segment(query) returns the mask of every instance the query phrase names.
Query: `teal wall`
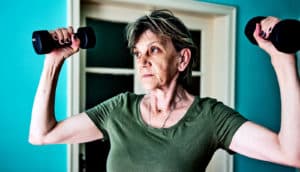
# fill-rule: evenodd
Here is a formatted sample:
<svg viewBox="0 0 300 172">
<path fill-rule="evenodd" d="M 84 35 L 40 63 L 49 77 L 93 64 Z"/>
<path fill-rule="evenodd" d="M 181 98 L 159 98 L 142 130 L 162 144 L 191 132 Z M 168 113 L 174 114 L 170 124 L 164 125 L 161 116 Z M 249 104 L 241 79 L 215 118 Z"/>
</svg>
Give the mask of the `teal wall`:
<svg viewBox="0 0 300 172">
<path fill-rule="evenodd" d="M 31 35 L 33 30 L 40 29 L 52 29 L 58 27 L 65 26 L 67 21 L 66 14 L 66 1 L 56 0 L 7 0 L 1 1 L 0 20 L 1 24 L 0 31 L 1 35 L 0 44 L 1 55 L 0 70 L 1 81 L 0 82 L 0 100 L 1 112 L 0 129 L 1 133 L 0 152 L 0 172 L 19 172 L 23 171 L 34 172 L 67 172 L 66 145 L 44 146 L 33 146 L 28 143 L 28 131 L 32 104 L 42 67 L 44 56 L 39 56 L 34 53 L 31 43 Z M 66 116 L 66 69 L 65 65 L 58 85 L 56 113 L 60 119 Z"/>
<path fill-rule="evenodd" d="M 300 18 L 300 0 L 218 0 L 200 0 L 202 1 L 235 6 L 237 9 L 237 13 L 236 52 L 236 109 L 249 119 L 265 126 L 275 131 L 279 131 L 280 121 L 280 103 L 279 90 L 275 74 L 270 63 L 269 57 L 261 50 L 249 42 L 244 35 L 244 27 L 249 19 L 255 16 L 261 15 L 266 16 L 270 15 L 277 16 L 282 19 L 287 18 L 292 18 L 296 19 Z M 295 169 L 272 164 L 247 158 L 243 156 L 237 155 L 235 157 L 235 172 L 264 172 L 268 171 L 277 172 L 295 172 Z"/>
<path fill-rule="evenodd" d="M 33 146 L 28 143 L 28 131 L 32 104 L 43 63 L 44 56 L 39 56 L 34 53 L 31 44 L 31 37 L 32 31 L 40 29 L 51 29 L 59 27 L 66 26 L 66 1 L 56 0 L 15 0 L 13 1 L 3 1 L 1 4 L 0 17 L 1 25 L 0 29 L 1 37 L 0 45 L 1 55 L 0 71 L 1 75 L 0 94 L 1 117 L 0 126 L 2 133 L 0 145 L 0 171 L 13 172 L 25 171 L 32 172 L 42 171 L 45 172 L 67 172 L 66 145 Z M 271 15 L 278 16 L 282 18 L 300 18 L 300 0 L 295 0 L 203 0 L 201 1 L 211 2 L 235 6 L 237 9 L 237 14 L 236 87 L 236 108 L 249 119 L 266 126 L 276 131 L 279 129 L 280 113 L 280 103 L 277 83 L 274 72 L 270 64 L 269 59 L 264 52 L 249 43 L 246 39 L 243 33 L 244 26 L 251 17 L 258 15 Z M 249 159 L 239 155 L 235 155 L 235 172 L 263 172 L 267 171 L 278 172 L 294 172 L 295 169 Z M 66 66 L 64 66 L 60 78 L 57 91 L 56 104 L 56 113 L 59 119 L 66 117 Z"/>
</svg>

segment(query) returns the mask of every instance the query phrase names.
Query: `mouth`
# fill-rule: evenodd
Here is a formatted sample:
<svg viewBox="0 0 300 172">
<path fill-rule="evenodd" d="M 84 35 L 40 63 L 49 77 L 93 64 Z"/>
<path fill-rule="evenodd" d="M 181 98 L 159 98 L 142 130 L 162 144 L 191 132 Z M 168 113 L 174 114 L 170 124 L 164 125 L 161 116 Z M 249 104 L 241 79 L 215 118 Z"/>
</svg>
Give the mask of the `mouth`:
<svg viewBox="0 0 300 172">
<path fill-rule="evenodd" d="M 142 78 L 146 78 L 153 77 L 155 75 L 151 74 L 144 74 L 143 73 Z"/>
</svg>

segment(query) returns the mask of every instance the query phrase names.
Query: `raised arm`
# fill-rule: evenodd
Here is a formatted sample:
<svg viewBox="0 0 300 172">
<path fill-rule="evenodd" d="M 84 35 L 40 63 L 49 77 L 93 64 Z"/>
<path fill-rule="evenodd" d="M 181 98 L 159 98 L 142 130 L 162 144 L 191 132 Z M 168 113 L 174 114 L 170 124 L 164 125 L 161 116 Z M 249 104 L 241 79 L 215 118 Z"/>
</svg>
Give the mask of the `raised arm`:
<svg viewBox="0 0 300 172">
<path fill-rule="evenodd" d="M 277 76 L 278 82 L 279 82 L 281 102 L 281 125 L 279 133 L 275 133 L 269 130 L 251 122 L 247 122 L 240 127 L 233 137 L 230 147 L 232 150 L 250 157 L 282 164 L 300 168 L 300 85 L 298 75 L 297 77 L 296 59 L 294 54 L 285 54 L 278 51 L 276 49 L 269 41 L 262 39 L 259 35 L 261 29 L 260 25 L 257 25 L 254 36 L 258 42 L 259 46 L 263 49 L 270 55 L 272 64 Z"/>
<path fill-rule="evenodd" d="M 44 65 L 39 84 L 37 90 L 32 110 L 31 122 L 30 125 L 29 142 L 33 144 L 39 144 L 72 143 L 77 143 L 89 141 L 101 138 L 103 137 L 102 134 L 92 122 L 85 113 L 78 114 L 60 122 L 55 119 L 54 109 L 55 101 L 55 92 L 58 79 L 61 68 L 66 58 L 73 54 L 77 52 L 79 48 L 79 40 L 73 37 L 73 31 L 70 27 L 69 29 L 59 29 L 52 33 L 53 37 L 55 36 L 55 39 L 68 41 L 72 40 L 72 45 L 69 47 L 62 48 L 54 50 L 49 54 L 47 54 L 45 58 Z"/>
</svg>

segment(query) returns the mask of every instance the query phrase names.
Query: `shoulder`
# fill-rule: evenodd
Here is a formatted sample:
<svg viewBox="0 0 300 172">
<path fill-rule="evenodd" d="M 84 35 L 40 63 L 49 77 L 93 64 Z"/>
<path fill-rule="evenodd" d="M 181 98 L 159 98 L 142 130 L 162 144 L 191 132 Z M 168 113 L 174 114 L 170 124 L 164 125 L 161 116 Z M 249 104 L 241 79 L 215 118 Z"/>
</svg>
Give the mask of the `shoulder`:
<svg viewBox="0 0 300 172">
<path fill-rule="evenodd" d="M 101 118 L 108 116 L 112 117 L 113 115 L 110 114 L 124 114 L 124 112 L 132 111 L 142 97 L 142 95 L 137 95 L 133 93 L 129 92 L 123 92 L 125 93 L 120 93 L 104 101 L 93 107 L 86 110 L 85 112 L 90 116 L 97 116 L 97 117 L 101 116 Z"/>
<path fill-rule="evenodd" d="M 110 112 L 122 107 L 127 106 L 127 104 L 136 101 L 139 97 L 140 96 L 130 92 L 122 92 L 124 93 L 120 93 L 110 98 L 105 100 L 106 101 L 101 102 L 95 106 L 87 110 L 88 111 L 92 110 L 95 111 L 101 111 L 103 110 L 108 111 Z"/>
<path fill-rule="evenodd" d="M 141 94 L 141 95 L 130 92 L 123 92 L 125 93 L 120 93 L 120 94 L 116 96 L 119 102 L 119 103 L 124 104 L 128 104 L 128 103 L 130 104 L 138 102 L 144 95 Z"/>
<path fill-rule="evenodd" d="M 206 110 L 204 111 L 209 111 L 213 109 L 211 108 L 213 108 L 218 104 L 223 104 L 223 103 L 214 98 L 208 97 L 206 97 L 202 98 L 198 96 L 196 97 L 195 98 L 197 102 L 197 107 L 200 108 L 201 111 Z"/>
<path fill-rule="evenodd" d="M 210 118 L 211 114 L 212 116 L 212 111 L 214 107 L 218 102 L 217 99 L 212 98 L 208 97 L 205 97 L 203 98 L 199 96 L 195 96 L 194 101 L 190 108 L 188 112 L 192 112 L 190 113 L 189 113 L 192 118 L 201 119 L 201 120 Z"/>
<path fill-rule="evenodd" d="M 131 100 L 131 101 L 136 99 L 140 96 L 131 92 L 123 92 L 121 93 L 120 93 L 110 98 L 103 102 L 113 102 L 117 104 L 121 104 L 123 103 Z"/>
<path fill-rule="evenodd" d="M 212 106 L 219 102 L 216 98 L 206 97 L 200 98 L 202 97 L 198 97 L 199 101 L 199 103 L 203 106 Z"/>
<path fill-rule="evenodd" d="M 205 98 L 199 98 L 199 105 L 203 108 L 209 109 L 211 110 L 215 110 L 220 108 L 224 108 L 230 110 L 228 109 L 234 110 L 231 107 L 225 104 L 221 101 L 215 98 L 207 97 L 203 97 Z"/>
<path fill-rule="evenodd" d="M 231 107 L 227 105 L 215 98 L 207 97 L 202 98 L 198 97 L 195 97 L 198 99 L 197 104 L 198 111 L 199 111 L 204 115 L 207 117 L 211 118 L 218 117 L 221 115 L 227 115 L 238 114 L 238 112 Z"/>
</svg>

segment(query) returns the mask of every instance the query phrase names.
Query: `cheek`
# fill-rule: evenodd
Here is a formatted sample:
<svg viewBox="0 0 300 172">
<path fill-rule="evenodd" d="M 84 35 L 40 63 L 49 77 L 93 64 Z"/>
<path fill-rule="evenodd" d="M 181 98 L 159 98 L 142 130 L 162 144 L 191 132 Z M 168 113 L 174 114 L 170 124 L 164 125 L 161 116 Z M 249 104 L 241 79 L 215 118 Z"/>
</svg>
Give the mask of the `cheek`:
<svg viewBox="0 0 300 172">
<path fill-rule="evenodd" d="M 151 66 L 152 70 L 156 77 L 159 81 L 164 82 L 170 80 L 170 79 L 178 70 L 178 66 L 177 62 L 174 58 L 171 54 L 169 58 L 165 57 L 161 57 L 153 58 L 151 62 Z"/>
<path fill-rule="evenodd" d="M 152 66 L 153 70 L 155 76 L 158 81 L 158 82 L 162 82 L 163 79 L 166 72 L 165 71 L 163 67 L 158 65 L 154 65 Z"/>
<path fill-rule="evenodd" d="M 164 65 L 158 66 L 154 65 L 153 67 L 153 71 L 158 81 L 158 82 L 163 84 L 163 83 L 167 82 L 172 79 L 172 75 L 173 77 L 177 71 L 177 68 L 175 66 L 171 66 L 168 64 L 169 65 Z"/>
<path fill-rule="evenodd" d="M 160 57 L 162 58 L 158 58 L 152 61 L 152 65 L 153 65 L 156 71 L 167 72 L 169 72 L 173 67 L 174 69 L 176 65 L 177 66 L 172 58 Z"/>
</svg>

